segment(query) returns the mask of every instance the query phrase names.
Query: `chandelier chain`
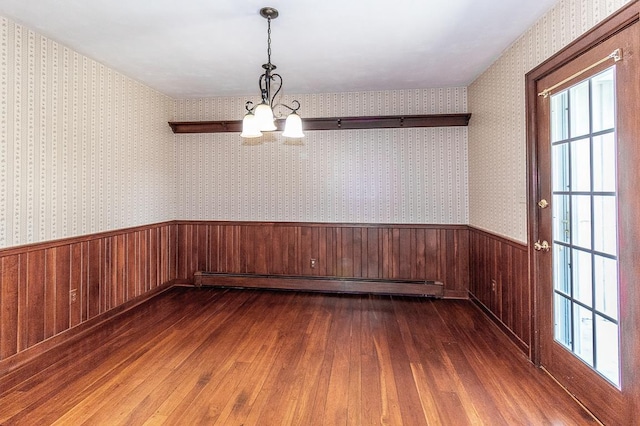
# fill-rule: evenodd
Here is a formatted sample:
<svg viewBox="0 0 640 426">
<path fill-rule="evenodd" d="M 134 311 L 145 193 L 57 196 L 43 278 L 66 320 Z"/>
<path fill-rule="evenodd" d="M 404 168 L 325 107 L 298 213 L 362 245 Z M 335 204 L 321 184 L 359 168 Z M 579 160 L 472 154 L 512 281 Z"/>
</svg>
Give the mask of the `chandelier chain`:
<svg viewBox="0 0 640 426">
<path fill-rule="evenodd" d="M 267 51 L 268 59 L 268 64 L 271 64 L 271 17 L 269 17 L 267 18 L 268 24 L 268 32 L 267 30 L 268 36 L 268 47 Z"/>
</svg>

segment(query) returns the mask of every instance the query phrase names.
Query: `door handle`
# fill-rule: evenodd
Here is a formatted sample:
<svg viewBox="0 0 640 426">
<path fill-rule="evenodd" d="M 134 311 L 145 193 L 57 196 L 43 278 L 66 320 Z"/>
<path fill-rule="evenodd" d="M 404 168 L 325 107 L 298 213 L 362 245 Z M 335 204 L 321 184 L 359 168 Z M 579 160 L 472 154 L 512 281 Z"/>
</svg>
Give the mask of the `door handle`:
<svg viewBox="0 0 640 426">
<path fill-rule="evenodd" d="M 545 240 L 544 239 L 541 243 L 540 240 L 539 240 L 534 243 L 534 250 L 539 251 L 543 251 L 548 252 L 550 249 L 550 244 Z"/>
<path fill-rule="evenodd" d="M 540 208 L 544 209 L 548 207 L 549 205 L 548 201 L 545 199 L 541 199 L 537 204 Z"/>
</svg>

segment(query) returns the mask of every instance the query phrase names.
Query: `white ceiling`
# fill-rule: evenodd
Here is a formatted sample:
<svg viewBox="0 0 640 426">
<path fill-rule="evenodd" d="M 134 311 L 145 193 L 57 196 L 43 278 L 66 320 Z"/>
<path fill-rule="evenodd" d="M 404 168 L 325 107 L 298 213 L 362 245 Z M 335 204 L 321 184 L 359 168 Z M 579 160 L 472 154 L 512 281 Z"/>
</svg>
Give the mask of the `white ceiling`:
<svg viewBox="0 0 640 426">
<path fill-rule="evenodd" d="M 283 91 L 291 94 L 467 86 L 480 74 L 511 44 L 559 0 L 180 0 L 0 0 L 0 13 L 168 95 L 177 98 L 258 94 L 257 81 L 266 60 L 267 21 L 257 13 L 264 5 L 279 9 L 280 16 L 272 22 L 272 61 L 284 79 Z"/>
</svg>

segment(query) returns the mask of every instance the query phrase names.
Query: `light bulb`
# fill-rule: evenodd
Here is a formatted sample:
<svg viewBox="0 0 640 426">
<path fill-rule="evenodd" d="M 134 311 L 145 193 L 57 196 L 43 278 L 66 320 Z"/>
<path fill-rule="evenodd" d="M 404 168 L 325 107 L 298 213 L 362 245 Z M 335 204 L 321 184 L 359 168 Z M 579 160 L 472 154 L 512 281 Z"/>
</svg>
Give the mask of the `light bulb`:
<svg viewBox="0 0 640 426">
<path fill-rule="evenodd" d="M 302 121 L 299 115 L 294 112 L 293 111 L 286 119 L 284 132 L 281 134 L 285 137 L 290 138 L 300 138 L 304 137 L 302 126 Z"/>
<path fill-rule="evenodd" d="M 242 132 L 240 136 L 244 138 L 253 138 L 262 136 L 262 132 L 258 129 L 256 117 L 255 115 L 249 112 L 244 116 L 243 121 Z"/>
<path fill-rule="evenodd" d="M 271 131 L 276 130 L 273 113 L 271 107 L 267 103 L 263 102 L 256 107 L 255 112 L 255 116 L 257 127 L 260 131 Z"/>
</svg>

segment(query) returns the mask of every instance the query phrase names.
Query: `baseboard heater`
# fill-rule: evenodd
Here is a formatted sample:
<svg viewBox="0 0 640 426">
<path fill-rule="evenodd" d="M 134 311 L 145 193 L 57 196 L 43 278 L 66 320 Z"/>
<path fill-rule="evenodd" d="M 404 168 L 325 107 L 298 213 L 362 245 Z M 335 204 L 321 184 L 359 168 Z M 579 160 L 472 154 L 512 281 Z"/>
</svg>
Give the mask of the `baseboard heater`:
<svg viewBox="0 0 640 426">
<path fill-rule="evenodd" d="M 233 274 L 198 271 L 194 273 L 194 285 L 199 286 L 209 286 L 233 288 L 252 288 L 307 291 L 337 293 L 374 294 L 401 295 L 443 298 L 443 283 L 438 281 L 353 278 L 305 276 L 246 274 Z"/>
</svg>

